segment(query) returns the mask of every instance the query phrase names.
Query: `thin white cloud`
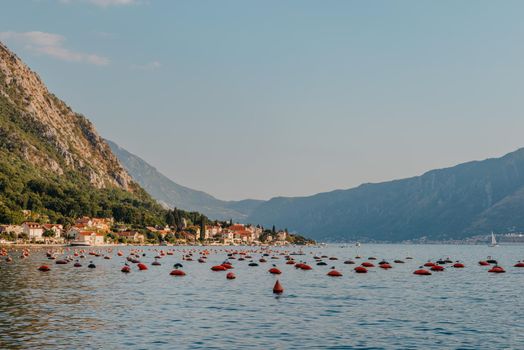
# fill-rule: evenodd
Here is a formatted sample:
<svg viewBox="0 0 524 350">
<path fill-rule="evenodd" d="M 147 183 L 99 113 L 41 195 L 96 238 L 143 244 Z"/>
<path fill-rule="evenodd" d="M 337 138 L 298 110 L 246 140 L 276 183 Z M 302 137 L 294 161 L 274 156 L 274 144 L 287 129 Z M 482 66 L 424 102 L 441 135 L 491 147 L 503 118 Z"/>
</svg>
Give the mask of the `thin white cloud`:
<svg viewBox="0 0 524 350">
<path fill-rule="evenodd" d="M 36 53 L 45 55 L 64 61 L 85 63 L 102 66 L 108 65 L 111 61 L 106 57 L 94 54 L 93 54 L 74 51 L 64 47 L 65 37 L 61 35 L 37 31 L 25 32 L 18 32 L 9 31 L 5 32 L 0 32 L 0 40 L 10 43 L 21 45 L 26 49 Z"/>
<path fill-rule="evenodd" d="M 137 0 L 59 0 L 61 3 L 68 4 L 79 2 L 89 3 L 98 6 L 102 7 L 117 6 L 130 5 L 137 4 Z"/>
<path fill-rule="evenodd" d="M 136 70 L 140 70 L 151 71 L 155 70 L 161 67 L 161 63 L 157 61 L 153 61 L 144 64 L 138 65 L 131 65 L 131 68 Z"/>
</svg>

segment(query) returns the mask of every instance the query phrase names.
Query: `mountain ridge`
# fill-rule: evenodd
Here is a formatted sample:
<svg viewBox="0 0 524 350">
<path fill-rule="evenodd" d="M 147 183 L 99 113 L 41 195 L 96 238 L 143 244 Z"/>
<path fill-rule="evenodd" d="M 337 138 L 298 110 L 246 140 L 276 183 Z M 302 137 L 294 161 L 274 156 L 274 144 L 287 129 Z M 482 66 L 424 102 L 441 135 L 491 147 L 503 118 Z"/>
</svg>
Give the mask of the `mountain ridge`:
<svg viewBox="0 0 524 350">
<path fill-rule="evenodd" d="M 389 240 L 393 241 L 423 237 L 426 233 L 437 239 L 460 238 L 478 233 L 484 233 L 492 229 L 504 232 L 524 228 L 522 220 L 517 218 L 514 210 L 509 213 L 505 203 L 511 200 L 513 207 L 524 208 L 524 198 L 521 192 L 524 185 L 524 149 L 520 148 L 499 158 L 490 158 L 480 161 L 472 161 L 445 168 L 430 170 L 419 176 L 379 183 L 369 183 L 345 190 L 337 190 L 304 197 L 286 197 L 274 198 L 260 205 L 248 218 L 264 224 L 270 216 L 275 224 L 298 230 L 315 238 L 337 240 L 350 239 Z M 460 211 L 455 215 L 445 212 L 454 208 Z M 323 226 L 315 225 L 312 220 L 328 223 Z M 405 221 L 403 225 L 393 219 L 391 215 Z M 458 216 L 468 216 L 469 222 L 462 221 Z M 433 223 L 436 228 L 423 228 L 423 225 L 431 226 Z M 415 201 L 419 206 L 408 206 Z M 358 208 L 355 202 L 367 209 Z M 405 206 L 405 211 L 396 209 Z M 389 195 L 391 202 L 386 202 Z M 439 223 L 434 220 L 446 221 Z"/>
<path fill-rule="evenodd" d="M 106 141 L 121 163 L 124 167 L 139 184 L 158 201 L 169 207 L 175 207 L 186 210 L 200 212 L 213 219 L 226 220 L 232 219 L 243 223 L 253 208 L 263 201 L 249 199 L 238 201 L 226 201 L 218 199 L 211 195 L 203 191 L 192 189 L 177 183 L 161 173 L 154 167 L 138 156 L 126 150 L 114 142 L 106 139 Z"/>
</svg>

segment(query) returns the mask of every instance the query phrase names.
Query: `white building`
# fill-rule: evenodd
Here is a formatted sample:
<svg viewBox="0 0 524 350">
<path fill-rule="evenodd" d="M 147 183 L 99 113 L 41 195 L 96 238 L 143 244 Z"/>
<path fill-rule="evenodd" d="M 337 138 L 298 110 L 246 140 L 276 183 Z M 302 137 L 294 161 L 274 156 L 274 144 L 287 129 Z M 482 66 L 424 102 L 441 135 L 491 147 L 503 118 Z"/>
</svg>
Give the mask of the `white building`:
<svg viewBox="0 0 524 350">
<path fill-rule="evenodd" d="M 39 223 L 31 222 L 26 222 L 22 223 L 23 233 L 27 235 L 29 239 L 40 240 L 42 240 L 42 236 L 44 231 L 44 229 Z"/>
<path fill-rule="evenodd" d="M 62 234 L 63 230 L 63 226 L 59 224 L 45 224 L 41 226 L 44 228 L 44 232 L 47 231 L 53 231 L 55 235 L 53 236 L 56 238 L 60 237 Z"/>
<path fill-rule="evenodd" d="M 95 232 L 93 231 L 78 231 L 75 237 L 75 241 L 92 245 L 103 245 L 104 243 L 104 234 Z"/>
</svg>

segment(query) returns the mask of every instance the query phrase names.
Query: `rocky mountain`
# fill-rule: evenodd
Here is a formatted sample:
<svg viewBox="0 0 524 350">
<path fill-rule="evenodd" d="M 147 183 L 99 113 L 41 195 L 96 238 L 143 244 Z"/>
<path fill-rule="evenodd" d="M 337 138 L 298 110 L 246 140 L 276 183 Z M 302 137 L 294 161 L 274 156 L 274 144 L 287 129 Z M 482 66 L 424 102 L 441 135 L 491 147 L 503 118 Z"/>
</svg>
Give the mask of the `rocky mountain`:
<svg viewBox="0 0 524 350">
<path fill-rule="evenodd" d="M 262 201 L 254 200 L 232 201 L 224 201 L 216 198 L 204 192 L 191 189 L 176 183 L 161 173 L 155 168 L 139 157 L 129 152 L 112 141 L 106 140 L 113 152 L 135 181 L 157 200 L 167 206 L 174 207 L 191 211 L 198 211 L 211 218 L 216 219 L 227 220 L 231 219 L 241 222 L 245 221 L 247 217 Z"/>
<path fill-rule="evenodd" d="M 61 159 L 61 162 L 48 152 L 33 145 L 31 140 L 21 138 L 16 140 L 4 130 L 5 141 L 17 146 L 24 155 L 25 160 L 44 169 L 62 175 L 66 169 L 73 169 L 82 173 L 89 178 L 90 182 L 99 189 L 112 185 L 125 189 L 129 189 L 130 177 L 120 165 L 118 161 L 102 138 L 97 133 L 90 121 L 83 116 L 72 111 L 65 103 L 49 92 L 37 74 L 30 70 L 19 58 L 0 43 L 0 92 L 4 104 L 9 104 L 14 107 L 20 112 L 19 117 L 36 130 L 39 131 L 40 141 L 53 148 Z"/>
<path fill-rule="evenodd" d="M 45 214 L 54 219 L 61 219 L 77 215 L 110 215 L 130 219 L 134 215 L 140 216 L 134 220 L 159 219 L 161 208 L 134 182 L 121 165 L 107 144 L 99 135 L 90 121 L 73 110 L 49 91 L 37 74 L 28 67 L 4 45 L 0 44 L 0 222 L 20 221 L 19 212 L 23 210 L 31 210 Z"/>
<path fill-rule="evenodd" d="M 303 233 L 315 239 L 337 241 L 362 240 L 400 241 L 423 237 L 434 239 L 462 238 L 477 234 L 485 234 L 492 231 L 499 232 L 524 231 L 524 148 L 499 158 L 466 163 L 451 168 L 429 171 L 421 176 L 400 180 L 374 184 L 365 184 L 353 189 L 336 191 L 298 198 L 274 198 L 258 206 L 248 217 L 248 221 L 264 224 L 273 224 Z"/>
</svg>

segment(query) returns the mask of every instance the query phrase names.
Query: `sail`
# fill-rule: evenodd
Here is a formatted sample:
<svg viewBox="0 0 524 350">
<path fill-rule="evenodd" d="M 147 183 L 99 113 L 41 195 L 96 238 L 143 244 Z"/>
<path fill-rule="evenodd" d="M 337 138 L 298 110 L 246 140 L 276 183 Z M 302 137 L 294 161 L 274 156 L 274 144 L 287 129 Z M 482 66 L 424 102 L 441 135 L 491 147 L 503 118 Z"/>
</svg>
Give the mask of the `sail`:
<svg viewBox="0 0 524 350">
<path fill-rule="evenodd" d="M 497 242 L 495 238 L 495 236 L 492 232 L 491 237 L 491 244 L 493 245 L 497 245 Z"/>
</svg>

